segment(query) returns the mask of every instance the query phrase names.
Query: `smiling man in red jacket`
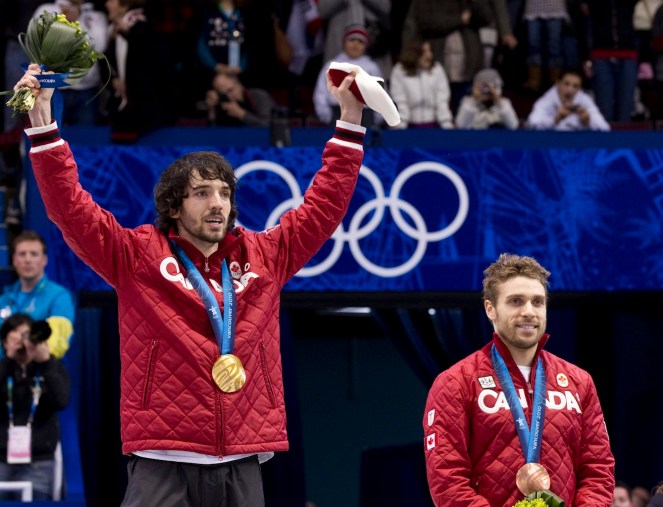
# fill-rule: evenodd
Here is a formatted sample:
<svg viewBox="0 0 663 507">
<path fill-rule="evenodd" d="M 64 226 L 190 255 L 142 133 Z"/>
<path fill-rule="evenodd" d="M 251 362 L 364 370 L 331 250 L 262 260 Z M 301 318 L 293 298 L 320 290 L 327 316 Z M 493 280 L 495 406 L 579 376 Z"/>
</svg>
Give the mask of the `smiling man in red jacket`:
<svg viewBox="0 0 663 507">
<path fill-rule="evenodd" d="M 547 489 L 566 502 L 566 507 L 610 507 L 614 489 L 614 462 L 602 411 L 593 380 L 587 372 L 542 349 L 549 337 L 545 333 L 549 272 L 531 257 L 503 254 L 484 271 L 483 294 L 485 311 L 494 328 L 493 339 L 480 350 L 457 363 L 437 377 L 429 393 L 423 420 L 425 454 L 430 492 L 436 506 L 510 507 L 530 493 Z"/>
<path fill-rule="evenodd" d="M 33 64 L 15 87 L 32 87 L 37 102 L 29 114 L 32 127 L 25 130 L 32 143 L 30 158 L 47 213 L 74 252 L 117 291 L 120 328 L 121 386 L 121 431 L 123 452 L 131 456 L 128 467 L 129 479 L 123 507 L 204 506 L 260 507 L 264 505 L 260 464 L 277 452 L 288 450 L 280 346 L 279 317 L 281 289 L 316 253 L 337 228 L 347 210 L 362 165 L 364 128 L 360 126 L 363 105 L 349 89 L 355 78 L 350 74 L 336 87 L 329 81 L 330 91 L 338 97 L 342 114 L 322 156 L 322 165 L 298 208 L 285 212 L 276 226 L 258 233 L 235 225 L 235 176 L 229 163 L 216 152 L 195 152 L 178 159 L 165 170 L 155 188 L 156 224 L 126 230 L 109 212 L 99 207 L 80 185 L 75 160 L 52 118 L 50 102 L 52 90 L 39 88 L 38 67 Z"/>
</svg>

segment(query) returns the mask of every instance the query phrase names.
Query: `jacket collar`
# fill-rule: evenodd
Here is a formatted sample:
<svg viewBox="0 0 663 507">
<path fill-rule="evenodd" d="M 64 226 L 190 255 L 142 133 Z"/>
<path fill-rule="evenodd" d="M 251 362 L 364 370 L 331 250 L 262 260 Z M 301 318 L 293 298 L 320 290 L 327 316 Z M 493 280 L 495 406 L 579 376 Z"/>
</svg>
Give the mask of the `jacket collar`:
<svg viewBox="0 0 663 507">
<path fill-rule="evenodd" d="M 197 267 L 202 266 L 205 262 L 205 257 L 200 250 L 187 240 L 179 236 L 175 228 L 171 228 L 168 235 L 168 239 L 176 242 L 184 251 L 191 260 Z M 226 257 L 230 252 L 238 239 L 240 235 L 236 228 L 228 232 L 220 242 L 218 249 L 207 258 L 208 262 L 213 265 L 220 265 L 220 260 Z"/>
<path fill-rule="evenodd" d="M 490 358 L 490 347 L 494 344 L 505 362 L 513 379 L 522 377 L 519 369 L 510 352 L 498 334 L 494 332 L 492 341 L 488 343 L 484 349 Z M 533 383 L 537 362 L 541 357 L 542 351 L 550 336 L 548 333 L 544 333 L 538 343 L 530 375 L 530 379 L 527 380 Z"/>
</svg>

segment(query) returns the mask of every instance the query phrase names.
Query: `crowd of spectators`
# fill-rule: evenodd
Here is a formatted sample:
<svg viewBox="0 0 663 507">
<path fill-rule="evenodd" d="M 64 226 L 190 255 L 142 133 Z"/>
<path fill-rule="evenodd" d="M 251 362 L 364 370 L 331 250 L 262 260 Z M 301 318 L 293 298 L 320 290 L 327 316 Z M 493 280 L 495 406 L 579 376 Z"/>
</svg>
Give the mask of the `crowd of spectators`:
<svg viewBox="0 0 663 507">
<path fill-rule="evenodd" d="M 614 494 L 612 502 L 612 507 L 663 507 L 663 482 L 650 489 L 640 486 L 630 487 L 625 481 L 617 480 L 615 485 Z"/>
<path fill-rule="evenodd" d="M 245 126 L 274 128 L 327 126 L 337 117 L 336 104 L 326 91 L 325 72 L 330 61 L 354 62 L 383 81 L 399 111 L 402 122 L 392 128 L 369 110 L 364 116 L 367 125 L 380 129 L 395 128 L 584 130 L 657 129 L 663 113 L 663 0 L 473 0 L 239 0 L 56 0 L 48 4 L 40 0 L 1 0 L 0 5 L 0 66 L 4 90 L 10 90 L 22 73 L 26 57 L 17 40 L 30 21 L 45 10 L 61 13 L 87 31 L 107 60 L 99 62 L 79 85 L 61 89 L 64 107 L 60 122 L 64 126 L 109 126 L 111 142 L 130 144 L 149 131 L 168 126 Z M 22 176 L 19 146 L 22 129 L 21 119 L 5 106 L 2 110 L 3 128 L 0 137 L 0 185 L 7 187 L 7 225 L 20 225 L 20 207 L 14 198 Z"/>
<path fill-rule="evenodd" d="M 131 142 L 146 131 L 162 126 L 219 124 L 209 120 L 211 101 L 219 73 L 235 76 L 243 90 L 263 90 L 271 96 L 275 108 L 285 108 L 294 125 L 327 125 L 333 116 L 315 93 L 316 83 L 330 61 L 347 58 L 347 27 L 357 26 L 366 34 L 350 40 L 363 43 L 362 60 L 371 61 L 369 73 L 382 76 L 410 128 L 419 123 L 433 123 L 442 128 L 481 128 L 495 125 L 491 122 L 467 123 L 466 107 L 484 105 L 474 85 L 478 72 L 492 68 L 500 75 L 498 93 L 490 93 L 493 104 L 510 104 L 518 119 L 518 128 L 527 128 L 534 101 L 548 92 L 566 70 L 574 70 L 581 80 L 581 91 L 593 101 L 608 124 L 617 125 L 638 120 L 657 120 L 661 113 L 657 97 L 663 86 L 660 0 L 627 0 L 605 4 L 592 0 L 442 0 L 410 0 L 403 5 L 389 0 L 273 0 L 269 2 L 253 0 L 95 0 L 58 0 L 52 3 L 29 0 L 6 0 L 0 3 L 3 34 L 1 53 L 5 90 L 17 79 L 24 56 L 16 38 L 43 9 L 61 11 L 88 31 L 111 65 L 97 65 L 83 84 L 62 91 L 65 99 L 64 125 L 111 125 L 114 142 Z M 437 83 L 433 102 L 414 88 L 415 81 L 428 88 L 427 79 Z M 5 133 L 17 128 L 17 121 L 8 110 L 3 111 Z M 574 128 L 592 128 L 592 122 L 574 122 Z M 235 117 L 237 124 L 262 125 L 266 122 L 242 121 Z M 162 87 L 149 86 L 154 78 L 166 83 Z M 178 104 L 174 107 L 162 108 L 163 103 Z"/>
<path fill-rule="evenodd" d="M 294 126 L 330 126 L 338 116 L 337 104 L 326 89 L 325 71 L 330 61 L 355 63 L 383 81 L 400 112 L 402 123 L 392 128 L 584 130 L 606 131 L 637 122 L 650 126 L 663 117 L 660 97 L 663 93 L 663 0 L 472 0 L 409 0 L 405 2 L 349 0 L 60 0 L 1 0 L 0 5 L 2 90 L 10 90 L 21 74 L 25 57 L 17 39 L 31 20 L 45 10 L 61 13 L 88 32 L 109 63 L 99 62 L 80 84 L 63 90 L 63 126 L 109 126 L 114 142 L 131 142 L 152 129 L 175 125 L 268 127 L 275 111 L 284 112 Z M 0 185 L 19 187 L 21 119 L 2 107 L 3 128 L 0 139 Z M 30 318 L 7 324 L 2 334 L 3 350 L 10 352 L 0 365 L 6 373 L 21 365 L 11 354 L 12 345 L 23 355 L 33 349 L 15 330 L 21 328 L 24 335 L 33 322 Z M 65 348 L 60 352 L 53 340 L 37 356 L 22 363 L 48 365 L 65 354 L 71 336 L 73 315 L 64 331 L 50 313 L 32 318 L 48 321 L 54 338 L 63 332 Z M 662 506 L 663 488 L 650 497 L 619 483 L 613 505 Z M 363 115 L 372 126 L 387 127 L 379 116 Z M 20 276 L 13 292 L 26 295 L 33 287 L 21 287 Z M 53 403 L 52 412 L 62 409 L 68 395 Z M 45 280 L 41 265 L 36 281 Z M 0 459 L 0 469 L 12 470 Z M 45 262 L 46 251 L 36 253 Z M 43 454 L 51 460 L 53 448 Z M 15 315 L 31 312 L 15 309 Z"/>
</svg>

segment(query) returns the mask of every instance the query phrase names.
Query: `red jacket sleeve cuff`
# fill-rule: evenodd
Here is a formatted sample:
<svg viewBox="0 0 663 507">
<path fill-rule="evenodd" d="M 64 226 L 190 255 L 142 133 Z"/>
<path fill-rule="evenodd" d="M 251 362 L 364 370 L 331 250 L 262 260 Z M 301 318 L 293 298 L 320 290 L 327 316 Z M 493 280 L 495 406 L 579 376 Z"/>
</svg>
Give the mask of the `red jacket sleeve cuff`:
<svg viewBox="0 0 663 507">
<path fill-rule="evenodd" d="M 25 132 L 29 139 L 31 144 L 30 152 L 32 153 L 46 150 L 64 143 L 65 142 L 61 139 L 57 123 L 54 121 L 50 124 L 45 126 L 26 128 Z"/>
</svg>

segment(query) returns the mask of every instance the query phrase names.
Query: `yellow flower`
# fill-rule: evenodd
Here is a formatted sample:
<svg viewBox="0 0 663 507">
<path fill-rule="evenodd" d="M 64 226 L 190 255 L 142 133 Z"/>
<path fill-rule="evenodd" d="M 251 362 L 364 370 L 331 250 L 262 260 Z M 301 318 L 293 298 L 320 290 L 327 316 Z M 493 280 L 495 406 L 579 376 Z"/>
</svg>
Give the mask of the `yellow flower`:
<svg viewBox="0 0 663 507">
<path fill-rule="evenodd" d="M 59 22 L 63 23 L 75 28 L 80 28 L 80 21 L 76 21 L 72 22 L 68 20 L 64 14 L 57 14 L 56 17 L 56 21 Z"/>
<path fill-rule="evenodd" d="M 547 507 L 548 504 L 542 499 L 538 498 L 537 499 L 531 500 L 525 499 L 518 502 L 513 506 L 515 507 Z"/>
</svg>

